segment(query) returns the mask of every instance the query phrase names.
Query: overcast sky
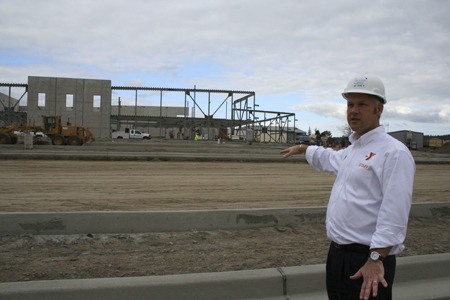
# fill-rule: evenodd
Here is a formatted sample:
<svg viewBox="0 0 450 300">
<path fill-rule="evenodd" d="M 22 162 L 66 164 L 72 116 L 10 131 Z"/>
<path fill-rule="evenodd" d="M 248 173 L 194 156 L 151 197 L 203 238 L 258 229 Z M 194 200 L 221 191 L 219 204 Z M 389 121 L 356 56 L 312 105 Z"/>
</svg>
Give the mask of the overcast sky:
<svg viewBox="0 0 450 300">
<path fill-rule="evenodd" d="M 336 136 L 342 136 L 342 127 L 346 125 L 345 114 L 346 103 L 340 95 L 351 77 L 364 73 L 377 74 L 385 82 L 387 101 L 381 122 L 389 131 L 410 130 L 431 134 L 450 134 L 450 1 L 438 0 L 379 1 L 279 0 L 182 0 L 178 1 L 156 0 L 129 1 L 101 0 L 1 0 L 0 13 L 0 83 L 27 83 L 28 76 L 40 76 L 109 79 L 116 86 L 172 87 L 255 91 L 259 109 L 296 113 L 296 126 L 304 130 L 312 129 L 329 130 Z M 144 98 L 139 104 L 153 104 Z"/>
</svg>

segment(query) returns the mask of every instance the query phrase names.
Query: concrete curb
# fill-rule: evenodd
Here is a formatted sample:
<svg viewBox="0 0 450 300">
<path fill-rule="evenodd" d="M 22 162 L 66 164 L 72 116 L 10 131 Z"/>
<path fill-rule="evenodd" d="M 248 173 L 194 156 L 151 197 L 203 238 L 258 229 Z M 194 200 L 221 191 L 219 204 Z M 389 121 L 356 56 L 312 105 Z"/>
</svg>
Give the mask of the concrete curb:
<svg viewBox="0 0 450 300">
<path fill-rule="evenodd" d="M 38 281 L 26 283 L 10 283 L 0 284 L 0 299 L 7 299 L 93 299 L 173 299 L 282 299 L 282 281 L 279 272 L 275 269 L 214 273 L 208 273 L 145 277 L 111 278 L 72 280 Z"/>
<path fill-rule="evenodd" d="M 325 282 L 325 265 L 316 265 L 269 269 L 229 272 L 143 277 L 86 279 L 80 280 L 64 280 L 0 283 L 0 298 L 9 300 L 22 299 L 45 300 L 61 299 L 65 300 L 74 299 L 107 299 L 111 300 L 120 299 L 162 299 L 166 300 L 177 299 L 193 300 L 206 299 L 326 299 Z M 399 258 L 394 292 L 394 299 L 450 299 L 450 288 L 448 284 L 450 277 L 450 253 Z"/>
<path fill-rule="evenodd" d="M 0 234 L 87 234 L 130 233 L 165 232 L 197 230 L 208 231 L 223 229 L 245 229 L 269 226 L 281 226 L 310 223 L 324 222 L 326 207 L 311 207 L 306 208 L 256 209 L 234 210 L 177 211 L 137 212 L 47 212 L 25 213 L 0 213 Z M 411 211 L 412 216 L 426 217 L 445 216 L 450 215 L 450 202 L 442 202 L 440 203 L 431 203 L 413 204 Z"/>
<path fill-rule="evenodd" d="M 293 160 L 282 159 L 278 152 L 284 147 L 273 148 L 274 152 L 268 153 L 248 152 L 244 153 L 240 152 L 236 153 L 232 151 L 225 151 L 209 153 L 196 149 L 193 152 L 192 148 L 187 149 L 188 151 L 179 152 L 163 151 L 159 152 L 137 151 L 120 151 L 116 150 L 110 151 L 102 151 L 85 147 L 75 149 L 72 146 L 43 148 L 35 148 L 31 150 L 18 149 L 9 145 L 3 145 L 0 149 L 0 159 L 13 160 L 73 160 L 96 161 L 189 161 L 204 162 L 208 161 L 219 162 L 264 162 L 287 163 L 306 163 L 306 158 L 303 156 L 298 156 Z M 450 157 L 414 157 L 415 164 L 450 164 Z M 182 147 L 187 145 L 179 144 Z"/>
<path fill-rule="evenodd" d="M 326 210 L 322 207 L 313 207 L 311 208 L 274 209 L 219 210 L 191 211 L 168 211 L 146 212 L 135 211 L 129 212 L 62 212 L 12 213 L 0 213 L 0 234 L 21 234 L 25 233 L 38 234 L 43 234 L 120 233 L 172 232 L 177 231 L 252 228 L 267 226 L 318 222 L 324 220 Z"/>
</svg>

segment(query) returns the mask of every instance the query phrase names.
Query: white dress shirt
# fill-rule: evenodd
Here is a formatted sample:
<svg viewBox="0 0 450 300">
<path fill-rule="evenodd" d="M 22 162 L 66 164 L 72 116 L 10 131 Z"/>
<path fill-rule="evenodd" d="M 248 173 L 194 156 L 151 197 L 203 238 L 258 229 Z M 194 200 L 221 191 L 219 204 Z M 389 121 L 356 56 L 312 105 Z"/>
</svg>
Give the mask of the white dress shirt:
<svg viewBox="0 0 450 300">
<path fill-rule="evenodd" d="M 308 147 L 306 153 L 306 159 L 316 170 L 332 172 L 337 176 L 332 189 L 327 209 L 326 224 L 328 238 L 339 244 L 357 243 L 367 245 L 371 248 L 382 248 L 392 246 L 390 254 L 399 254 L 404 248 L 403 243 L 405 239 L 409 214 L 412 202 L 413 185 L 415 170 L 415 164 L 409 149 L 403 144 L 386 133 L 383 127 L 379 126 L 357 139 L 354 134 L 349 137 L 351 145 L 345 149 L 338 151 L 327 148 L 312 146 Z"/>
</svg>

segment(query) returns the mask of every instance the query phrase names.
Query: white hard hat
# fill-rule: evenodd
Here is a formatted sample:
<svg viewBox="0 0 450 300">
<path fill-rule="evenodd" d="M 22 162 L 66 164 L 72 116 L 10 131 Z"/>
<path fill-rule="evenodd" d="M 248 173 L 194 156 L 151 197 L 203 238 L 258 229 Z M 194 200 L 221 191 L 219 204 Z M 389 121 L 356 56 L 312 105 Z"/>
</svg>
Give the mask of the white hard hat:
<svg viewBox="0 0 450 300">
<path fill-rule="evenodd" d="M 347 86 L 342 94 L 342 95 L 346 100 L 349 93 L 360 93 L 372 95 L 379 97 L 381 102 L 384 104 L 386 103 L 385 90 L 384 85 L 380 78 L 374 75 L 366 74 L 365 75 L 359 76 L 352 79 L 348 82 Z"/>
</svg>

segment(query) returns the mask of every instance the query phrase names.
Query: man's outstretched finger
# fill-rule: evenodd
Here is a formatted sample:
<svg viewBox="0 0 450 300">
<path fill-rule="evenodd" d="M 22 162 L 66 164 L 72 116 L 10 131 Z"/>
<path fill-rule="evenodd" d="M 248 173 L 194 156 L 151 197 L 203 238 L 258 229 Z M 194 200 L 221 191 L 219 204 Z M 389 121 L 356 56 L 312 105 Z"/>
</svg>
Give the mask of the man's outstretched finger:
<svg viewBox="0 0 450 300">
<path fill-rule="evenodd" d="M 374 280 L 372 283 L 372 296 L 375 297 L 377 296 L 378 292 L 378 281 Z"/>
<path fill-rule="evenodd" d="M 360 299 L 368 300 L 370 297 L 373 287 L 373 286 L 370 282 L 366 282 L 362 284 L 360 295 Z"/>
</svg>

